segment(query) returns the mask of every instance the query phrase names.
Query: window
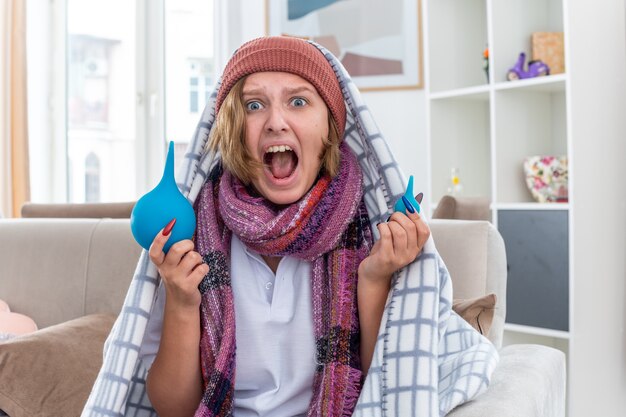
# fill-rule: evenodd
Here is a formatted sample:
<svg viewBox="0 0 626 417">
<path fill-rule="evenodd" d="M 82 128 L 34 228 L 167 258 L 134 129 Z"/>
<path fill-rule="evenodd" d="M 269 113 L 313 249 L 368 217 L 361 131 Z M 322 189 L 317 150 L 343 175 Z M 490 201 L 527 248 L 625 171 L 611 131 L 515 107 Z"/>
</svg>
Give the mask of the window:
<svg viewBox="0 0 626 417">
<path fill-rule="evenodd" d="M 210 97 L 213 87 L 213 78 L 209 74 L 214 71 L 214 65 L 208 60 L 202 60 L 194 59 L 190 65 L 189 71 L 191 75 L 189 79 L 190 103 L 189 108 L 191 113 L 197 113 L 203 110 Z"/>
<path fill-rule="evenodd" d="M 209 101 L 210 95 L 214 86 L 214 83 L 212 78 L 210 77 L 204 77 L 205 87 L 204 102 L 205 104 Z"/>
<path fill-rule="evenodd" d="M 34 202 L 134 201 L 156 185 L 161 176 L 168 141 L 175 140 L 176 161 L 180 161 L 212 89 L 214 77 L 213 20 L 213 0 L 59 0 L 51 2 L 28 2 L 29 127 L 31 149 L 43 150 L 31 153 L 31 190 Z"/>
<path fill-rule="evenodd" d="M 190 100 L 189 111 L 192 113 L 197 113 L 198 111 L 198 77 L 191 77 L 190 80 L 189 84 L 190 96 Z"/>
<path fill-rule="evenodd" d="M 78 34 L 69 34 L 69 60 L 68 95 L 68 114 L 71 127 L 97 127 L 106 128 L 108 124 L 109 94 L 109 78 L 108 69 L 110 65 L 111 50 L 115 50 L 115 42 L 106 39 Z"/>
<path fill-rule="evenodd" d="M 100 202 L 100 162 L 97 156 L 93 152 L 88 154 L 85 163 L 85 202 Z"/>
<path fill-rule="evenodd" d="M 191 139 L 208 98 L 213 90 L 215 75 L 213 30 L 212 25 L 206 22 L 213 22 L 213 0 L 165 0 L 165 126 L 166 138 L 175 142 L 175 164 L 177 168 L 184 156 L 184 150 Z"/>
<path fill-rule="evenodd" d="M 137 46 L 137 13 L 135 3 L 127 0 L 67 0 L 67 52 L 68 56 L 66 72 L 67 91 L 67 152 L 76 165 L 72 166 L 73 176 L 69 178 L 70 190 L 85 191 L 78 193 L 68 192 L 69 202 L 124 201 L 131 201 L 137 198 L 135 157 L 137 134 L 136 96 Z M 100 171 L 100 166 L 107 168 Z"/>
</svg>

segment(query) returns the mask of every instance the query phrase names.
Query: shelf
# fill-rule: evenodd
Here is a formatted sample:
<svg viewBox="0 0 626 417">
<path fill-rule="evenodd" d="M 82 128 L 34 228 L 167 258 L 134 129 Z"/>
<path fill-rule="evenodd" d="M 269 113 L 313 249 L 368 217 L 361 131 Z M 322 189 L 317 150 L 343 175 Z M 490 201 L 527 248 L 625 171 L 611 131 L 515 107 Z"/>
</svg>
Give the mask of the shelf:
<svg viewBox="0 0 626 417">
<path fill-rule="evenodd" d="M 518 333 L 530 334 L 540 336 L 551 337 L 568 340 L 570 336 L 569 332 L 536 327 L 505 323 L 504 328 L 505 331 L 513 332 Z"/>
<path fill-rule="evenodd" d="M 481 85 L 479 86 L 469 87 L 457 89 L 438 92 L 430 94 L 430 100 L 437 100 L 453 98 L 485 101 L 489 99 L 489 95 L 490 85 Z"/>
<path fill-rule="evenodd" d="M 427 131 L 427 142 L 429 151 L 431 215 L 440 200 L 447 192 L 452 170 L 458 170 L 465 196 L 483 196 L 489 200 L 492 222 L 502 237 L 506 251 L 507 281 L 506 301 L 507 321 L 504 326 L 503 345 L 518 343 L 536 343 L 556 348 L 568 355 L 572 343 L 571 288 L 573 263 L 572 203 L 537 203 L 526 185 L 525 161 L 534 156 L 565 156 L 571 163 L 571 87 L 575 84 L 565 68 L 557 67 L 553 75 L 510 81 L 506 77 L 522 51 L 526 54 L 525 69 L 533 56 L 532 35 L 537 32 L 562 32 L 567 41 L 565 0 L 425 0 L 423 4 L 426 17 L 424 47 Z M 489 48 L 489 78 L 485 77 L 483 53 L 485 46 Z M 564 42 L 564 58 L 568 57 L 568 42 Z M 573 189 L 569 175 L 569 191 Z"/>
<path fill-rule="evenodd" d="M 531 36 L 533 32 L 564 32 L 564 19 L 563 0 L 508 0 L 506 1 L 491 1 L 492 27 L 490 48 L 493 70 L 493 80 L 497 82 L 506 82 L 506 76 L 510 68 L 515 64 L 520 52 L 526 52 L 527 60 L 532 60 L 532 51 Z"/>
<path fill-rule="evenodd" d="M 530 91 L 542 92 L 546 92 L 550 93 L 555 92 L 565 92 L 565 82 L 567 78 L 567 74 L 558 74 L 556 75 L 545 76 L 521 80 L 500 82 L 495 84 L 493 88 L 497 91 L 500 91 L 514 89 L 522 89 Z"/>
<path fill-rule="evenodd" d="M 496 91 L 516 90 L 520 90 L 536 92 L 557 93 L 565 91 L 565 82 L 567 78 L 567 74 L 559 74 L 557 75 L 547 76 L 515 81 L 500 82 L 492 85 L 488 84 L 467 87 L 449 90 L 433 92 L 429 96 L 431 100 L 437 100 L 453 98 L 462 98 L 480 100 L 489 100 L 489 93 L 492 88 Z"/>
<path fill-rule="evenodd" d="M 569 210 L 569 203 L 531 203 L 492 203 L 491 208 L 497 210 Z"/>
</svg>

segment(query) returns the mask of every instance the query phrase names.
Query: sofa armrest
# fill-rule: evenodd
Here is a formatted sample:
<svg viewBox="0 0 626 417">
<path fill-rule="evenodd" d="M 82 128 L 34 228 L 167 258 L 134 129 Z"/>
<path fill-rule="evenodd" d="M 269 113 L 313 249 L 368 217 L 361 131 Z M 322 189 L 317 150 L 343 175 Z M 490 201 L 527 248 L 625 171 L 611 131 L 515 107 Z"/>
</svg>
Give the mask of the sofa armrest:
<svg viewBox="0 0 626 417">
<path fill-rule="evenodd" d="M 561 351 L 547 346 L 526 344 L 508 345 L 500 351 L 500 361 L 494 372 L 491 383 L 486 392 L 475 399 L 458 407 L 448 414 L 449 417 L 565 417 L 566 368 L 565 361 L 565 355 Z"/>
</svg>

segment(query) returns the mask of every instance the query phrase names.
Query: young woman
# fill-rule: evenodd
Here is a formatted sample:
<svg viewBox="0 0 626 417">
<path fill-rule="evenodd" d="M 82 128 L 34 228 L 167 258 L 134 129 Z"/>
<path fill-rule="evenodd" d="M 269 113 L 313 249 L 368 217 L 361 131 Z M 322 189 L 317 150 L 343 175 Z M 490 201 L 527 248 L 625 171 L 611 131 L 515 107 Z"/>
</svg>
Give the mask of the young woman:
<svg viewBox="0 0 626 417">
<path fill-rule="evenodd" d="M 356 404 L 362 382 L 369 368 L 393 273 L 415 260 L 430 235 L 428 227 L 407 201 L 409 214 L 394 213 L 388 222 L 377 224 L 380 239 L 374 243 L 363 198 L 362 173 L 357 160 L 342 140 L 346 121 L 345 99 L 331 65 L 318 49 L 306 41 L 293 38 L 260 38 L 243 45 L 226 65 L 217 99 L 215 125 L 211 132 L 210 147 L 221 154 L 221 162 L 210 173 L 195 203 L 198 225 L 194 240 L 179 241 L 165 254 L 162 250 L 176 219 L 156 237 L 148 254 L 161 275 L 166 294 L 160 344 L 144 355 L 154 357 L 147 379 L 147 393 L 159 416 L 223 415 L 248 416 L 350 415 Z"/>
</svg>

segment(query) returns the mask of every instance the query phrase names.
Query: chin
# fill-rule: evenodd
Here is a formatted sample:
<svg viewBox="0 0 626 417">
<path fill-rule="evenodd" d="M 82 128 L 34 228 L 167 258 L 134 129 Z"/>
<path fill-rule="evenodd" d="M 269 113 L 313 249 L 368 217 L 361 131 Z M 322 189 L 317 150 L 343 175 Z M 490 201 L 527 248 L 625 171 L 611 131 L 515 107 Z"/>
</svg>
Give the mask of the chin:
<svg viewBox="0 0 626 417">
<path fill-rule="evenodd" d="M 306 193 L 306 191 L 293 190 L 283 191 L 277 191 L 273 190 L 268 192 L 261 192 L 264 198 L 279 206 L 289 205 L 296 202 L 302 198 Z"/>
</svg>

